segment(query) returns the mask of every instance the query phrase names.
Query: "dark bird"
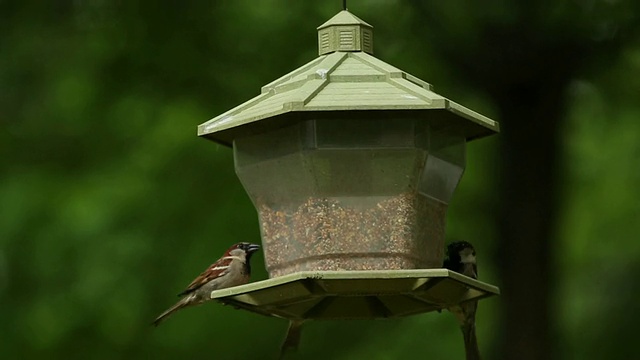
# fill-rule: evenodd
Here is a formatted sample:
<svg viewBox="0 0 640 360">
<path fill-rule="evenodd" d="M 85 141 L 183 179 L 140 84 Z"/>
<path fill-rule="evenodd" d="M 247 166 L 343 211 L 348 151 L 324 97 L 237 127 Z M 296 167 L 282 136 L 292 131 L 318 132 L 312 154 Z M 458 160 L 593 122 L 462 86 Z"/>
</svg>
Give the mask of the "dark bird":
<svg viewBox="0 0 640 360">
<path fill-rule="evenodd" d="M 296 351 L 299 345 L 301 337 L 301 333 L 304 320 L 298 319 L 290 320 L 286 336 L 281 346 L 280 351 L 280 359 L 284 358 L 285 354 L 290 351 Z"/>
<path fill-rule="evenodd" d="M 465 352 L 467 360 L 480 360 L 480 356 L 475 329 L 475 319 L 477 307 L 477 301 L 468 301 L 458 305 L 450 307 L 449 311 L 454 314 L 459 323 L 464 338 Z M 476 257 L 476 251 L 471 243 L 464 241 L 450 243 L 447 247 L 447 255 L 445 259 L 443 267 L 475 279 L 479 278 L 478 277 Z"/>
<path fill-rule="evenodd" d="M 181 300 L 161 314 L 154 320 L 153 324 L 157 326 L 170 315 L 183 308 L 190 306 L 198 305 L 210 300 L 210 294 L 214 290 L 232 287 L 248 283 L 251 271 L 250 263 L 250 259 L 253 253 L 260 249 L 259 245 L 242 242 L 233 245 L 226 251 L 222 257 L 210 266 L 190 283 L 186 289 L 177 296 L 182 296 Z"/>
</svg>

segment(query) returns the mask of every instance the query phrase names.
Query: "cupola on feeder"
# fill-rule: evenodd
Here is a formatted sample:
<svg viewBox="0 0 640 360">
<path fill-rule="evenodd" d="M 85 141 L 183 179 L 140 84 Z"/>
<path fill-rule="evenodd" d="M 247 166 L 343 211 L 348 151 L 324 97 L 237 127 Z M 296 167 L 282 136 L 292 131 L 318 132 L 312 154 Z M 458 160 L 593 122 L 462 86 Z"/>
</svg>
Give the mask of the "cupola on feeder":
<svg viewBox="0 0 640 360">
<path fill-rule="evenodd" d="M 448 204 L 464 170 L 466 142 L 498 132 L 498 123 L 435 93 L 430 85 L 374 57 L 372 26 L 344 10 L 318 28 L 319 58 L 263 87 L 260 95 L 198 126 L 198 135 L 233 148 L 236 172 L 258 212 L 266 265 L 270 279 L 212 292 L 212 298 L 261 314 L 292 319 L 365 319 L 403 316 L 436 310 L 465 301 L 499 294 L 494 286 L 442 269 L 445 241 L 445 215 Z"/>
</svg>

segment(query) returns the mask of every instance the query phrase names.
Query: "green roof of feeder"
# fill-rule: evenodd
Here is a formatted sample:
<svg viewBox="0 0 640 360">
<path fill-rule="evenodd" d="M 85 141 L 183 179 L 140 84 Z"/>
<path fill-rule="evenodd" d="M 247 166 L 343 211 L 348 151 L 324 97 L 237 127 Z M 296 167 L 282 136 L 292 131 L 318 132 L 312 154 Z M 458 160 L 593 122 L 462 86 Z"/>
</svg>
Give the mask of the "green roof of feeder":
<svg viewBox="0 0 640 360">
<path fill-rule="evenodd" d="M 442 113 L 439 119 L 469 140 L 490 135 L 499 131 L 499 123 L 435 93 L 431 85 L 372 56 L 373 50 L 372 26 L 344 10 L 318 28 L 319 53 L 320 57 L 263 87 L 260 95 L 198 126 L 198 135 L 204 136 L 222 144 L 230 145 L 235 137 L 272 126 L 279 126 L 284 122 L 296 121 L 305 116 L 312 116 L 318 112 L 345 111 L 411 111 L 418 117 L 429 117 L 436 111 Z"/>
</svg>

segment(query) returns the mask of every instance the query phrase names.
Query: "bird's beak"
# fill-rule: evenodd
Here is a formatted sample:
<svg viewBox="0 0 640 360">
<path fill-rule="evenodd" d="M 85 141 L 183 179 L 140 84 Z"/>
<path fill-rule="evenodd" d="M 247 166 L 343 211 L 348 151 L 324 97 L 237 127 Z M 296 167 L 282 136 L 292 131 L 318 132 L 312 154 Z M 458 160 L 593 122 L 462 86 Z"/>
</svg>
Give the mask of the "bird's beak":
<svg viewBox="0 0 640 360">
<path fill-rule="evenodd" d="M 255 244 L 250 244 L 247 248 L 247 250 L 245 250 L 249 253 L 252 253 L 259 250 L 260 248 L 260 246 Z"/>
</svg>

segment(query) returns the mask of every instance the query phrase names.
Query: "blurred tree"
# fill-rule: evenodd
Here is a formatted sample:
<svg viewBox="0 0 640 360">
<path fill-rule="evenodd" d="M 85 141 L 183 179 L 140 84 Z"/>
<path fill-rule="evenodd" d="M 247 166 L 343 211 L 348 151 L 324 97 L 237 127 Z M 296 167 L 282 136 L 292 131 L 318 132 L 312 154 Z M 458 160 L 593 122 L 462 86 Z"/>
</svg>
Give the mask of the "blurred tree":
<svg viewBox="0 0 640 360">
<path fill-rule="evenodd" d="M 611 63 L 638 28 L 634 16 L 640 8 L 634 1 L 616 1 L 558 2 L 554 1 L 510 2 L 496 0 L 482 3 L 465 1 L 440 2 L 436 1 L 411 1 L 419 13 L 414 26 L 432 45 L 437 53 L 456 69 L 456 78 L 486 92 L 496 107 L 503 131 L 500 138 L 499 204 L 498 221 L 499 233 L 496 260 L 505 292 L 502 319 L 503 340 L 497 352 L 503 359 L 548 359 L 554 357 L 557 337 L 552 300 L 557 278 L 556 260 L 557 224 L 560 203 L 559 188 L 562 175 L 560 138 L 568 106 L 566 98 L 567 88 L 577 76 Z"/>
</svg>

